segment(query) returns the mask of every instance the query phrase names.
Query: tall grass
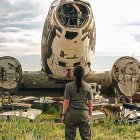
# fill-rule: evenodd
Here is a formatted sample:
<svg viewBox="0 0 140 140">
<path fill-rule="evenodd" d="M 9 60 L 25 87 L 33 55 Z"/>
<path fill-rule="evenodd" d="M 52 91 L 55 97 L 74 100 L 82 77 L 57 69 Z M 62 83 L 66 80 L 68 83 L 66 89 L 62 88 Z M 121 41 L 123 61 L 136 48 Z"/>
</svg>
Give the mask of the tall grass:
<svg viewBox="0 0 140 140">
<path fill-rule="evenodd" d="M 43 115 L 45 114 L 42 115 L 34 121 L 32 121 L 32 122 L 26 119 L 20 118 L 13 118 L 12 120 L 8 121 L 4 121 L 0 120 L 0 140 L 35 140 L 46 140 L 55 139 L 59 138 L 60 139 L 64 137 L 63 133 L 63 129 L 64 129 L 63 125 L 58 125 L 52 120 L 53 118 L 54 120 L 55 116 L 47 115 Z M 46 119 L 46 120 L 44 119 L 45 117 Z"/>
<path fill-rule="evenodd" d="M 53 120 L 57 117 L 56 115 L 52 115 L 42 114 L 34 121 L 32 121 L 32 122 L 26 119 L 20 118 L 14 118 L 13 120 L 7 121 L 0 120 L 0 140 L 64 140 L 64 125 L 60 123 L 55 123 Z M 117 125 L 114 124 L 114 119 L 107 118 L 103 121 L 105 122 L 100 123 L 96 121 L 92 123 L 92 140 L 140 140 L 140 124 L 131 125 L 131 126 L 126 123 L 122 125 L 121 124 Z M 80 140 L 80 137 L 78 133 L 77 132 L 77 136 L 76 140 Z"/>
<path fill-rule="evenodd" d="M 50 106 L 36 105 L 35 108 L 43 108 L 43 111 L 45 111 L 45 113 L 38 116 L 35 120 L 31 121 L 27 119 L 23 118 L 14 118 L 8 121 L 0 120 L 0 140 L 64 140 L 64 124 L 60 123 L 56 123 L 54 120 L 58 118 L 61 111 L 62 113 L 62 105 L 60 108 L 55 106 Z M 140 140 L 140 124 L 130 125 L 126 122 L 125 123 L 116 125 L 114 122 L 116 118 L 115 115 L 111 115 L 111 116 L 106 118 L 103 122 L 94 121 L 91 125 L 92 131 L 92 140 Z M 76 140 L 80 140 L 80 137 L 78 132 L 77 135 Z"/>
</svg>

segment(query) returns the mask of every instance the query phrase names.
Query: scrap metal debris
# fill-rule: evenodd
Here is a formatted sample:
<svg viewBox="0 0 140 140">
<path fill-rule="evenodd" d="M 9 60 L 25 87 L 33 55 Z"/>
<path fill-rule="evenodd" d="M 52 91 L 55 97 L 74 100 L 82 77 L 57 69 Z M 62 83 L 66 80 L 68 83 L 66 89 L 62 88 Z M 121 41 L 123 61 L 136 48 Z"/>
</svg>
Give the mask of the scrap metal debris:
<svg viewBox="0 0 140 140">
<path fill-rule="evenodd" d="M 131 124 L 135 124 L 140 122 L 140 106 L 138 105 L 128 103 L 124 103 L 123 106 L 119 107 L 121 108 L 121 112 L 120 117 L 115 120 L 115 123 L 118 124 L 122 124 L 126 123 Z"/>
<path fill-rule="evenodd" d="M 92 112 L 92 120 L 103 120 L 106 116 L 104 112 L 97 110 L 96 110 Z"/>
<path fill-rule="evenodd" d="M 0 118 L 6 120 L 10 120 L 15 117 L 20 117 L 27 118 L 33 120 L 39 115 L 43 112 L 42 111 L 38 109 L 30 109 L 32 108 L 28 109 L 27 111 L 20 110 L 10 111 L 4 112 L 0 114 Z"/>
</svg>

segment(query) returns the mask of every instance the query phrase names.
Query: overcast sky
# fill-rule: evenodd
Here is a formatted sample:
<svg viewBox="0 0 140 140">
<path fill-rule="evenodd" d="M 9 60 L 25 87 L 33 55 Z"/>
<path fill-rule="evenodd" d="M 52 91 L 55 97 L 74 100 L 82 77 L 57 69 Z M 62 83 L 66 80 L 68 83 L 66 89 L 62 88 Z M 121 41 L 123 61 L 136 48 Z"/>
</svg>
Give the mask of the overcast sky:
<svg viewBox="0 0 140 140">
<path fill-rule="evenodd" d="M 36 55 L 40 55 L 41 37 L 45 19 L 50 6 L 52 0 L 0 0 L 0 57 L 6 55 L 11 55 L 20 58 L 22 62 L 22 60 L 28 60 L 29 55 L 34 57 Z M 140 0 L 88 0 L 91 4 L 93 9 L 96 26 L 97 35 L 96 46 L 96 50 L 95 54 L 98 55 L 135 55 L 140 55 Z"/>
</svg>

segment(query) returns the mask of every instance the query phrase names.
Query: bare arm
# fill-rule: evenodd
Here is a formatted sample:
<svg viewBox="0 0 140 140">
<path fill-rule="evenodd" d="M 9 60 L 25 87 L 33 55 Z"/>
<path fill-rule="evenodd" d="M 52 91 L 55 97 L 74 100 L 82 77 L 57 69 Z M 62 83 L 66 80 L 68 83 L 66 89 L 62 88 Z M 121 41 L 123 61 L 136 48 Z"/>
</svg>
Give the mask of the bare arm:
<svg viewBox="0 0 140 140">
<path fill-rule="evenodd" d="M 69 104 L 70 100 L 64 99 L 63 104 L 63 113 L 61 114 L 66 114 Z"/>
<path fill-rule="evenodd" d="M 92 116 L 93 106 L 93 102 L 94 101 L 90 100 L 88 102 L 89 110 L 89 114 L 91 118 Z"/>
</svg>

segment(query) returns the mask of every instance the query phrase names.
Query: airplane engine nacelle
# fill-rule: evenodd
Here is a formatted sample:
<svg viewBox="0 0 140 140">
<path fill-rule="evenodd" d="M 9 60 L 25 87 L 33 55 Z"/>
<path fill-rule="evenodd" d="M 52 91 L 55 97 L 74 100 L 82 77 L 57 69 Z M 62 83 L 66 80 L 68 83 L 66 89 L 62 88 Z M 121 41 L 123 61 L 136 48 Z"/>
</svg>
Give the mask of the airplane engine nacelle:
<svg viewBox="0 0 140 140">
<path fill-rule="evenodd" d="M 15 88 L 16 88 L 18 84 L 21 80 L 22 76 L 22 69 L 21 65 L 18 60 L 12 57 L 8 56 L 3 56 L 5 57 L 0 57 L 0 91 L 2 92 L 6 91 L 13 92 Z"/>
<path fill-rule="evenodd" d="M 139 87 L 140 68 L 140 63 L 134 58 L 127 56 L 123 57 L 122 57 L 117 60 L 114 64 L 112 68 L 111 75 L 112 73 L 112 75 L 114 86 L 115 87 L 121 91 L 124 95 L 128 97 L 132 97 L 137 91 Z"/>
<path fill-rule="evenodd" d="M 73 70 L 75 66 L 80 65 L 84 67 L 85 69 L 85 76 L 90 70 L 90 66 L 92 58 L 95 48 L 96 33 L 95 24 L 91 7 L 89 3 L 85 1 L 81 0 L 65 1 L 67 0 L 55 0 L 52 4 L 50 8 L 49 13 L 46 19 L 43 31 L 42 40 L 42 49 L 41 47 L 42 55 L 42 63 L 43 71 L 44 71 L 52 77 L 56 79 L 65 80 L 72 80 L 73 78 Z"/>
</svg>

